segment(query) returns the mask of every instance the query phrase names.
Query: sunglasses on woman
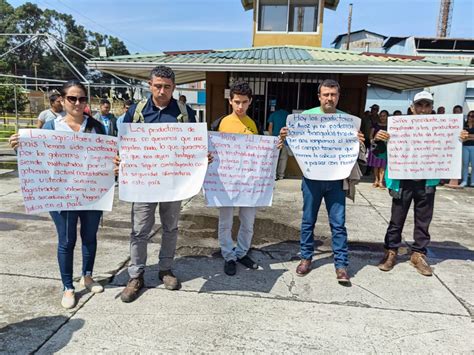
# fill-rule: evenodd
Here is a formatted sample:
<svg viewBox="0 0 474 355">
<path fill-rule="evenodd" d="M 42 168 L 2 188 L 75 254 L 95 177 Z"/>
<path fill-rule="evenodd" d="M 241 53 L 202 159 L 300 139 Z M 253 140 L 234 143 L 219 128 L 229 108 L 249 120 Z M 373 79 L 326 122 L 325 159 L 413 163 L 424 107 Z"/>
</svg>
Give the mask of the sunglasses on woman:
<svg viewBox="0 0 474 355">
<path fill-rule="evenodd" d="M 87 103 L 88 99 L 88 98 L 84 96 L 82 97 L 70 96 L 66 96 L 67 101 L 72 104 L 76 104 L 76 103 L 78 100 L 80 104 L 84 104 Z"/>
</svg>

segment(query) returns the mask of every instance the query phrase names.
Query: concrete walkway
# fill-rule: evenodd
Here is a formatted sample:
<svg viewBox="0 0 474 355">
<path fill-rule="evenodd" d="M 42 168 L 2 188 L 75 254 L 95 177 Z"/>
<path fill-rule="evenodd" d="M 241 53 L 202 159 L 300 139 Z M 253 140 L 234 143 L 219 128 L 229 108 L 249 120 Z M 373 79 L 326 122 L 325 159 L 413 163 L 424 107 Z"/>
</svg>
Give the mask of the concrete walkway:
<svg viewBox="0 0 474 355">
<path fill-rule="evenodd" d="M 261 266 L 259 270 L 246 270 L 239 265 L 237 275 L 231 278 L 224 274 L 216 238 L 217 210 L 204 207 L 203 197 L 199 195 L 183 204 L 175 271 L 184 284 L 180 291 L 166 291 L 158 279 L 157 256 L 160 243 L 159 219 L 150 242 L 145 292 L 132 304 L 121 303 L 119 295 L 127 281 L 128 237 L 130 230 L 130 204 L 116 200 L 114 211 L 105 215 L 101 230 L 94 274 L 107 285 L 104 294 L 93 295 L 77 288 L 81 297 L 78 306 L 69 312 L 60 307 L 61 287 L 56 257 L 56 238 L 54 225 L 47 214 L 25 215 L 17 178 L 13 172 L 0 175 L 0 353 L 158 353 L 208 352 L 231 353 L 323 353 L 344 352 L 371 353 L 386 352 L 447 353 L 474 353 L 474 291 L 474 241 L 472 227 L 474 212 L 474 189 L 452 190 L 441 188 L 437 191 L 435 214 L 431 229 L 432 241 L 429 257 L 436 275 L 429 278 L 419 275 L 408 261 L 408 255 L 403 255 L 393 271 L 384 274 L 375 267 L 383 253 L 382 242 L 389 218 L 391 201 L 387 191 L 373 189 L 368 182 L 359 185 L 355 203 L 347 202 L 347 226 L 349 231 L 352 287 L 343 287 L 337 284 L 333 267 L 327 213 L 322 206 L 315 233 L 318 239 L 313 271 L 304 278 L 295 277 L 302 201 L 299 180 L 277 181 L 273 207 L 261 209 L 257 216 L 252 254 Z M 79 278 L 81 256 L 79 242 L 76 248 L 75 273 Z M 405 229 L 405 238 L 410 242 L 413 225 L 411 213 Z"/>
</svg>

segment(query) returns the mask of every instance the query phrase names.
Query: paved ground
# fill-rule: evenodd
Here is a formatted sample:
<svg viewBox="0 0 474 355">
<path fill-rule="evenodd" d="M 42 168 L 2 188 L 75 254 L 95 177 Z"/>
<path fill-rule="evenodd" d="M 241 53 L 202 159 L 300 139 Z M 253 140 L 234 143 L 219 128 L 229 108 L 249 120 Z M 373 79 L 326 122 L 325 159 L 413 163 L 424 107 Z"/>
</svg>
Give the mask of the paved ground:
<svg viewBox="0 0 474 355">
<path fill-rule="evenodd" d="M 118 297 L 127 280 L 128 236 L 130 229 L 130 204 L 117 201 L 113 212 L 105 215 L 100 234 L 95 273 L 107 286 L 104 294 L 92 295 L 81 289 L 79 306 L 69 312 L 60 307 L 61 288 L 55 253 L 56 241 L 54 226 L 47 214 L 25 215 L 16 175 L 6 172 L 0 178 L 0 352 L 9 353 L 118 353 L 249 352 L 276 353 L 352 352 L 363 353 L 393 352 L 440 353 L 473 353 L 474 279 L 474 241 L 471 222 L 474 216 L 474 188 L 456 191 L 440 188 L 437 193 L 435 215 L 431 230 L 433 240 L 429 255 L 436 274 L 429 279 L 420 275 L 408 264 L 408 255 L 403 255 L 393 271 L 384 274 L 375 267 L 382 254 L 382 241 L 390 213 L 390 199 L 387 192 L 373 189 L 368 182 L 360 184 L 355 203 L 347 202 L 347 216 L 350 244 L 352 287 L 341 287 L 335 280 L 326 210 L 322 207 L 315 233 L 318 237 L 317 250 L 312 272 L 304 278 L 297 278 L 294 271 L 298 262 L 298 236 L 302 202 L 299 180 L 285 180 L 277 182 L 273 207 L 259 210 L 256 222 L 253 255 L 262 267 L 255 271 L 239 268 L 236 277 L 228 277 L 223 272 L 216 238 L 217 210 L 204 207 L 202 196 L 197 196 L 183 204 L 176 270 L 183 283 L 182 291 L 166 291 L 157 278 L 157 256 L 160 240 L 159 220 L 149 246 L 149 266 L 146 272 L 146 289 L 138 300 L 131 304 L 123 304 Z M 410 242 L 413 224 L 410 214 L 404 236 Z M 75 273 L 80 276 L 80 248 L 76 248 Z"/>
</svg>

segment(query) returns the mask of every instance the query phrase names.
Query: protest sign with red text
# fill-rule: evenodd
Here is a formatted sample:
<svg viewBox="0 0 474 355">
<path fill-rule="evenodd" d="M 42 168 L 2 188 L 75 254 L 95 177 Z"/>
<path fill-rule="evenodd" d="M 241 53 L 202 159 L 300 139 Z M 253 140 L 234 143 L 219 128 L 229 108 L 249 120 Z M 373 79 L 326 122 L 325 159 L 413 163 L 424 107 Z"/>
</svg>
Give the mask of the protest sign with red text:
<svg viewBox="0 0 474 355">
<path fill-rule="evenodd" d="M 130 202 L 165 202 L 178 201 L 192 197 L 200 191 L 207 168 L 207 123 L 168 123 L 158 124 L 136 123 L 125 123 L 120 125 L 119 133 L 119 148 L 121 160 L 119 175 L 119 199 Z"/>
<path fill-rule="evenodd" d="M 48 211 L 85 210 L 97 210 L 110 211 L 112 207 L 114 191 L 113 159 L 117 153 L 117 138 L 108 136 L 74 132 L 64 132 L 51 130 L 21 129 L 19 133 L 18 162 L 18 168 L 21 187 L 27 213 L 36 213 Z"/>
</svg>

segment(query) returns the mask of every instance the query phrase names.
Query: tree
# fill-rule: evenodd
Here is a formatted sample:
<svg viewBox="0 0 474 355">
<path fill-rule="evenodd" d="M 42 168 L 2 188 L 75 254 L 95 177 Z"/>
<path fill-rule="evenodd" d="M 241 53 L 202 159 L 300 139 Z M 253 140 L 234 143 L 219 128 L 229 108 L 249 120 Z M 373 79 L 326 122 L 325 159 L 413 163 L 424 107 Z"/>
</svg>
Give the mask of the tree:
<svg viewBox="0 0 474 355">
<path fill-rule="evenodd" d="M 4 115 L 5 113 L 10 112 L 15 112 L 15 81 L 12 79 L 0 77 L 0 114 Z M 26 95 L 21 87 L 17 85 L 16 90 L 16 99 L 18 112 L 24 111 L 29 101 Z M 10 85 L 3 85 L 5 84 L 12 84 Z"/>
<path fill-rule="evenodd" d="M 20 75 L 34 76 L 34 64 L 37 68 L 38 77 L 48 77 L 60 79 L 69 79 L 78 77 L 60 53 L 61 51 L 83 76 L 102 77 L 102 73 L 91 75 L 85 64 L 85 59 L 60 43 L 65 43 L 80 51 L 86 51 L 89 57 L 98 56 L 98 46 L 105 46 L 109 55 L 116 55 L 129 54 L 124 43 L 117 38 L 89 31 L 82 26 L 77 24 L 72 16 L 47 9 L 43 11 L 36 5 L 28 2 L 14 9 L 4 0 L 0 0 L 0 31 L 23 34 L 28 33 L 50 34 L 60 41 L 55 41 L 45 36 L 40 36 L 17 49 L 4 58 L 7 65 L 8 71 Z M 26 36 L 12 36 L 0 41 L 0 49 L 3 53 L 26 40 Z"/>
</svg>

